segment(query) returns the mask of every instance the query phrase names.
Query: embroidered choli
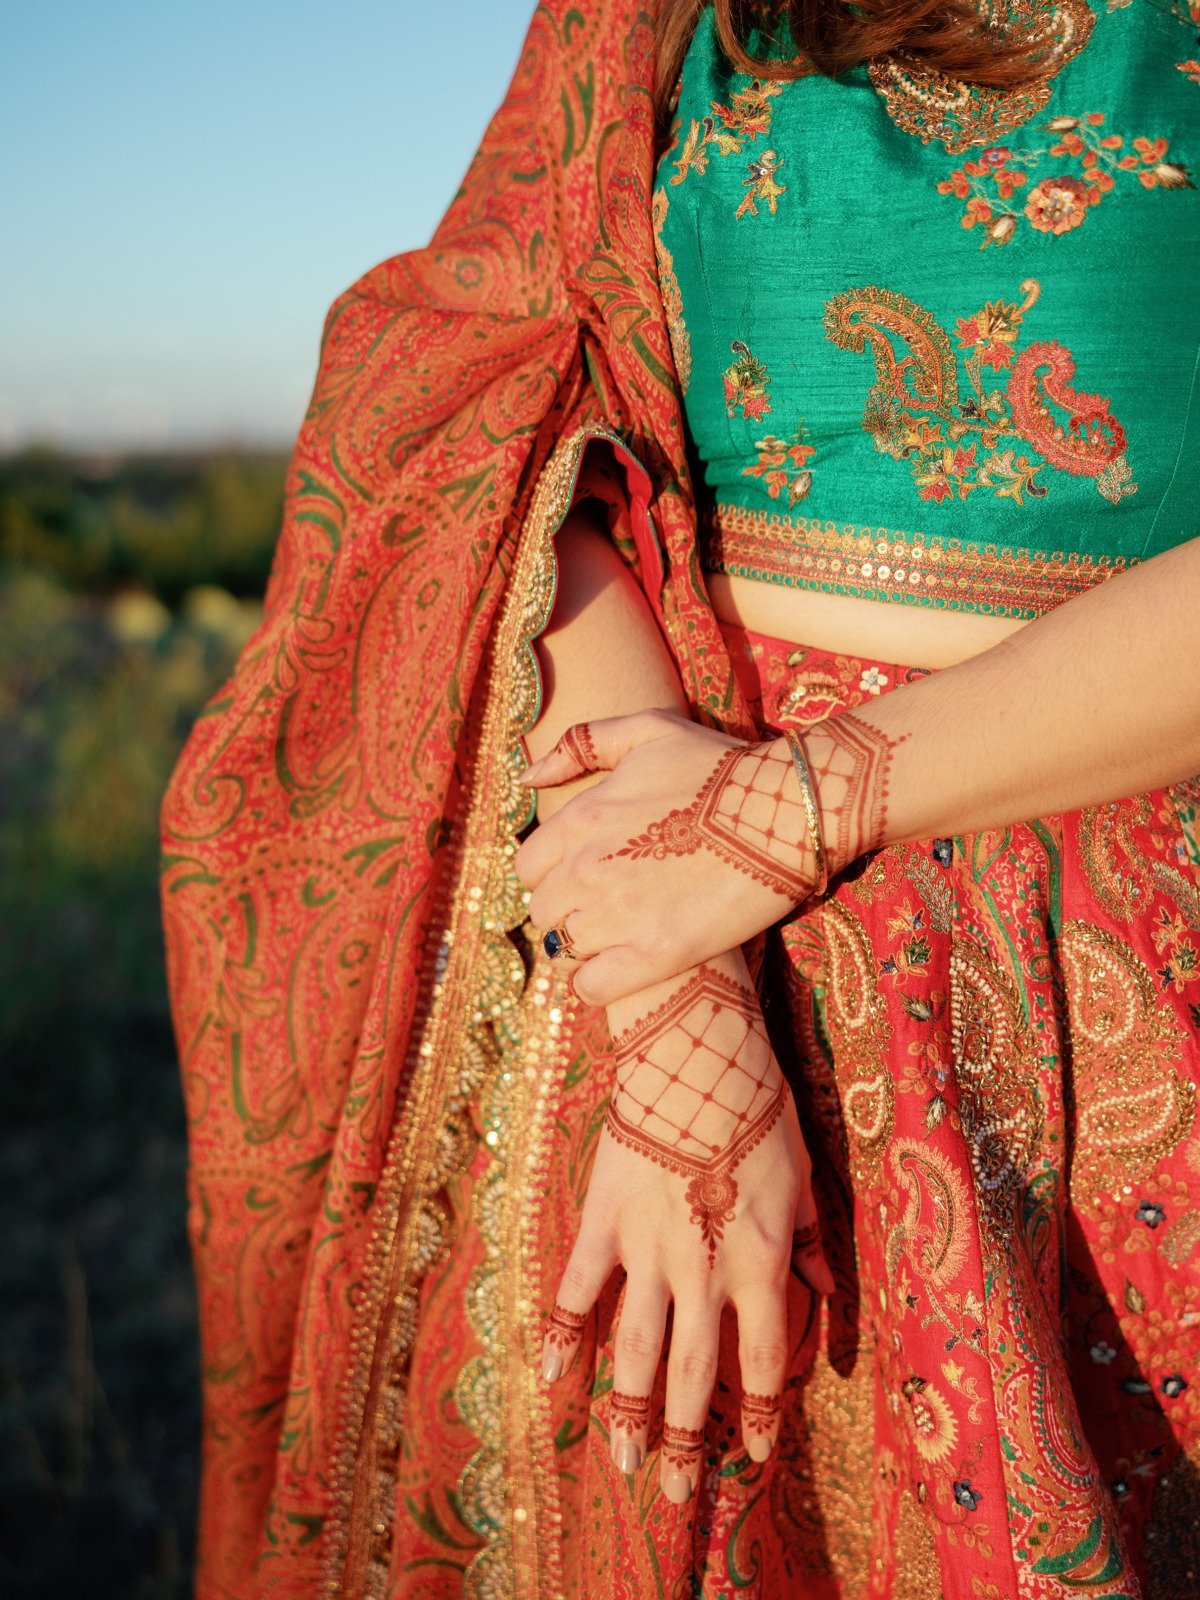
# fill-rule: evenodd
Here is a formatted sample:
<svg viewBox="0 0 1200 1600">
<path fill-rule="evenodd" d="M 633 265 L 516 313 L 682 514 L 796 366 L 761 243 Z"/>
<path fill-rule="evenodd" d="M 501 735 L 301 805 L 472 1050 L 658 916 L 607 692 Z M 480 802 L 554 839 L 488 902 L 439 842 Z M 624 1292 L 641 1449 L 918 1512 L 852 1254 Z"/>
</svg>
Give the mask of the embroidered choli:
<svg viewBox="0 0 1200 1600">
<path fill-rule="evenodd" d="M 792 81 L 759 80 L 731 71 L 717 45 L 712 10 L 704 12 L 683 68 L 674 140 L 660 162 L 655 202 L 661 277 L 694 450 L 703 469 L 701 539 L 705 567 L 827 591 L 1017 617 L 1033 617 L 1100 579 L 1200 533 L 1200 198 L 1200 44 L 1184 3 L 1132 0 L 1104 12 L 1078 0 L 1055 6 L 1011 0 L 1044 70 L 1038 83 L 1014 93 L 972 89 L 886 61 L 858 68 L 836 82 L 811 74 Z"/>
</svg>

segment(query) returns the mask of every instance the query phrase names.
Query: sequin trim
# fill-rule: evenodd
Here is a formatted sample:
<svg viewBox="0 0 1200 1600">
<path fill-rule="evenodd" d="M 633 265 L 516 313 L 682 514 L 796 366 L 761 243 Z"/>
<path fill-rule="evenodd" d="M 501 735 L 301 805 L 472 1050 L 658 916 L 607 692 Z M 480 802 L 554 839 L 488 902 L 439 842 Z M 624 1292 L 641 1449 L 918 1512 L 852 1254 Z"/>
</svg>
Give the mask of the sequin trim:
<svg viewBox="0 0 1200 1600">
<path fill-rule="evenodd" d="M 1137 563 L 1120 558 L 1096 558 L 1072 552 L 1047 554 L 992 545 L 973 546 L 955 538 L 900 536 L 888 529 L 868 528 L 717 503 L 702 519 L 702 564 L 705 570 L 793 587 L 1011 618 L 1031 619 Z"/>
</svg>

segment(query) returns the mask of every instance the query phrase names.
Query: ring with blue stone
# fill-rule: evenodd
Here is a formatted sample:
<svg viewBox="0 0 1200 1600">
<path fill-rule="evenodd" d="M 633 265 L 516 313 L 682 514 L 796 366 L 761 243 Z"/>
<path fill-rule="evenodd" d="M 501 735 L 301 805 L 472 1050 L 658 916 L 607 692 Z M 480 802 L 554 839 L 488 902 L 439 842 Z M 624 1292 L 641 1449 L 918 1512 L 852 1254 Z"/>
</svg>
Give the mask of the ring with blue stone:
<svg viewBox="0 0 1200 1600">
<path fill-rule="evenodd" d="M 564 927 L 552 928 L 543 937 L 542 943 L 544 951 L 551 960 L 563 956 L 572 957 L 576 954 Z"/>
</svg>

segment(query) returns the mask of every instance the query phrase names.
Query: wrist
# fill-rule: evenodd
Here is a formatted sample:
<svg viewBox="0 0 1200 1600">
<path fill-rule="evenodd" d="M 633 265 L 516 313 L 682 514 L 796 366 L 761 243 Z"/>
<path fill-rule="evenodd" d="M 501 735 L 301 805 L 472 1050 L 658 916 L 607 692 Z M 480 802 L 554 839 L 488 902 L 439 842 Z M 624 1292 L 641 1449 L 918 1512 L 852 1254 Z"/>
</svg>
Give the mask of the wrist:
<svg viewBox="0 0 1200 1600">
<path fill-rule="evenodd" d="M 882 847 L 889 839 L 889 784 L 894 751 L 909 735 L 891 738 L 882 728 L 852 713 L 842 712 L 807 730 L 802 736 L 792 735 L 801 746 L 815 795 L 818 821 L 826 859 L 827 876 L 833 877 L 860 856 Z"/>
</svg>

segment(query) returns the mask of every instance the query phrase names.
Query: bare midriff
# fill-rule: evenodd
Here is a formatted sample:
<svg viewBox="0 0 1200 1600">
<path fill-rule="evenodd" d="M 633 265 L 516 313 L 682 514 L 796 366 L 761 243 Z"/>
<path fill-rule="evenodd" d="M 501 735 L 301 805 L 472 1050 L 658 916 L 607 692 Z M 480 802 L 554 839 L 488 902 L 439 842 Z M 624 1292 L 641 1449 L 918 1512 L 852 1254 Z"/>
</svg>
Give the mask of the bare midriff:
<svg viewBox="0 0 1200 1600">
<path fill-rule="evenodd" d="M 794 588 L 721 573 L 709 573 L 705 576 L 714 611 L 723 620 L 762 634 L 852 656 L 932 668 L 943 668 L 979 654 L 1026 625 L 1025 621 L 830 594 L 814 589 Z"/>
</svg>

